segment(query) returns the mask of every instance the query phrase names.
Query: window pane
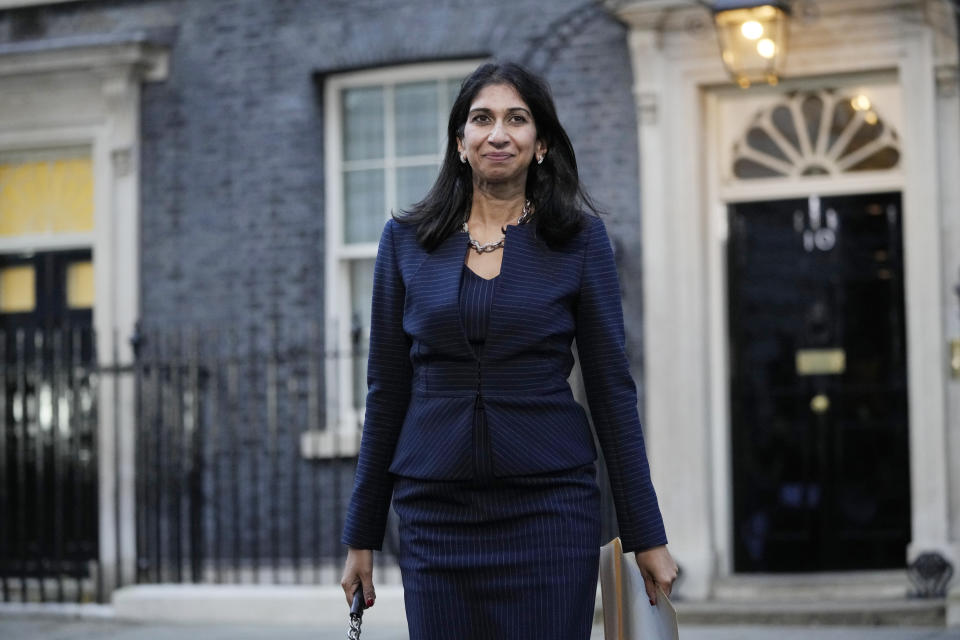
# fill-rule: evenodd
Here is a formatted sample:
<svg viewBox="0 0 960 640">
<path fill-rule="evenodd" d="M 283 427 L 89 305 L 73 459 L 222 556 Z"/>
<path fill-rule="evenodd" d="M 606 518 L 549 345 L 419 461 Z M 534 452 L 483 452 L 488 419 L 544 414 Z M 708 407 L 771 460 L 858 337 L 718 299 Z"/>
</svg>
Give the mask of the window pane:
<svg viewBox="0 0 960 640">
<path fill-rule="evenodd" d="M 349 160 L 376 159 L 384 156 L 384 122 L 383 89 L 379 87 L 345 89 L 342 94 L 342 112 L 344 116 L 344 159 Z"/>
<path fill-rule="evenodd" d="M 364 406 L 367 389 L 366 381 L 367 369 L 367 357 L 369 341 L 369 326 L 371 314 L 372 286 L 375 260 L 352 260 L 349 267 L 350 277 L 351 305 L 351 328 L 353 363 L 353 393 L 355 408 L 359 409 Z"/>
<path fill-rule="evenodd" d="M 462 79 L 451 79 L 446 82 L 446 86 L 448 99 L 448 103 L 446 106 L 446 111 L 449 112 L 460 90 Z M 444 122 L 446 125 L 447 118 L 445 115 Z"/>
<path fill-rule="evenodd" d="M 413 204 L 423 199 L 436 178 L 438 171 L 438 165 L 425 165 L 427 166 L 405 167 L 397 168 L 397 182 L 398 202 L 400 210 L 407 209 Z"/>
<path fill-rule="evenodd" d="M 74 262 L 68 265 L 66 275 L 67 304 L 69 308 L 76 309 L 92 308 L 94 303 L 94 274 L 92 262 L 86 261 L 84 262 Z"/>
<path fill-rule="evenodd" d="M 31 265 L 8 267 L 0 269 L 0 313 L 20 313 L 33 311 L 35 307 L 35 271 Z"/>
<path fill-rule="evenodd" d="M 344 178 L 345 210 L 344 229 L 344 239 L 345 243 L 377 242 L 386 217 L 384 170 L 345 171 Z"/>
<path fill-rule="evenodd" d="M 87 147 L 9 152 L 0 155 L 0 236 L 13 236 L 35 233 L 58 233 L 91 231 L 93 227 L 93 181 L 92 162 Z"/>
<path fill-rule="evenodd" d="M 439 151 L 438 136 L 438 88 L 436 82 L 422 82 L 396 85 L 394 96 L 397 156 L 405 156 L 427 154 L 435 154 Z"/>
</svg>

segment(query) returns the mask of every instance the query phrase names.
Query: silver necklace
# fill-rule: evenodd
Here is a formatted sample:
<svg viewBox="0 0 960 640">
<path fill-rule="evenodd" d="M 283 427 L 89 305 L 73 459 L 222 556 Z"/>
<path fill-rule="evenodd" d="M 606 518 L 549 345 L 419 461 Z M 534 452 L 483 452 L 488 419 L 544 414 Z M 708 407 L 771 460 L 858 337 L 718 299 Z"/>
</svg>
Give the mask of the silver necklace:
<svg viewBox="0 0 960 640">
<path fill-rule="evenodd" d="M 506 228 L 500 227 L 503 234 L 498 240 L 486 243 L 481 245 L 478 241 L 469 236 L 468 222 L 465 220 L 462 226 L 462 231 L 468 233 L 468 244 L 479 254 L 492 252 L 504 246 Z M 532 206 L 529 199 L 524 202 L 521 213 L 517 220 L 518 225 L 526 222 L 532 211 Z"/>
</svg>

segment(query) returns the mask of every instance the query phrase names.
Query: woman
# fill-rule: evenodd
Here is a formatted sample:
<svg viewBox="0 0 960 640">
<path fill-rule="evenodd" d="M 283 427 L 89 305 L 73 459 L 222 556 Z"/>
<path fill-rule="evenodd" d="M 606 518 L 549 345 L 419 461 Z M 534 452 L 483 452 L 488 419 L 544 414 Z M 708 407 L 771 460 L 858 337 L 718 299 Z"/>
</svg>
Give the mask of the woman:
<svg viewBox="0 0 960 640">
<path fill-rule="evenodd" d="M 595 479 L 595 450 L 585 412 L 574 400 L 567 379 L 573 365 L 571 342 L 576 338 L 591 414 L 608 468 L 624 549 L 636 552 L 652 604 L 658 585 L 668 594 L 676 574 L 650 478 L 636 406 L 636 391 L 627 363 L 617 275 L 606 230 L 580 185 L 572 145 L 559 122 L 547 84 L 516 64 L 484 64 L 464 81 L 449 118 L 447 148 L 438 179 L 425 199 L 398 220 L 388 220 L 381 237 L 374 277 L 366 414 L 355 483 L 342 540 L 349 548 L 342 583 L 348 602 L 360 587 L 368 606 L 373 606 L 372 552 L 381 547 L 391 496 L 399 523 L 399 559 L 411 640 L 532 638 L 582 640 L 590 636 L 598 569 L 600 525 L 599 491 Z"/>
</svg>

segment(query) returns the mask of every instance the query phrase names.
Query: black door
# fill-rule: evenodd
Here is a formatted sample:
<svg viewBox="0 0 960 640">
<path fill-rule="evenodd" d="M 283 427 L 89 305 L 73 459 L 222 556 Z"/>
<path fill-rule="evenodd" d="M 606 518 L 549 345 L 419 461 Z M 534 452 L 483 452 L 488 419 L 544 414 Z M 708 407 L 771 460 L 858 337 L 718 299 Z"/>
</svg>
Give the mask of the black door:
<svg viewBox="0 0 960 640">
<path fill-rule="evenodd" d="M 904 566 L 910 526 L 906 368 L 900 193 L 741 203 L 729 206 L 728 267 L 734 508 L 735 571 L 741 572 L 776 572 L 869 569 Z"/>
<path fill-rule="evenodd" d="M 4 599 L 33 599 L 37 594 L 28 593 L 26 578 L 50 578 L 56 582 L 56 592 L 46 593 L 44 581 L 39 581 L 40 599 L 64 599 L 62 576 L 87 577 L 89 562 L 97 557 L 96 403 L 92 310 L 84 296 L 71 296 L 71 291 L 88 289 L 70 286 L 71 274 L 89 275 L 91 254 L 89 250 L 33 253 L 25 256 L 0 256 L 0 275 L 17 275 L 17 303 L 9 305 L 10 291 L 0 309 L 0 469 L 0 581 Z M 11 285 L 12 277 L 0 281 Z"/>
</svg>

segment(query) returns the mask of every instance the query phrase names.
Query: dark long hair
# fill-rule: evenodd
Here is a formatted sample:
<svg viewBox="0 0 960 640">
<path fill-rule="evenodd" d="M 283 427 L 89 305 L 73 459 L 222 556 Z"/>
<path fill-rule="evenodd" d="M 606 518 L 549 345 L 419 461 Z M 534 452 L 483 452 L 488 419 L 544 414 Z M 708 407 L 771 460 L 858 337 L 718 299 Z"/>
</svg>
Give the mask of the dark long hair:
<svg viewBox="0 0 960 640">
<path fill-rule="evenodd" d="M 417 224 L 417 240 L 426 250 L 431 250 L 460 228 L 471 205 L 473 193 L 472 171 L 469 164 L 460 163 L 456 139 L 462 138 L 470 106 L 480 90 L 491 85 L 505 84 L 513 87 L 530 108 L 539 139 L 545 143 L 547 152 L 542 164 L 531 163 L 527 173 L 526 195 L 535 210 L 528 223 L 536 225 L 536 234 L 554 248 L 562 245 L 581 229 L 586 211 L 597 213 L 596 207 L 581 185 L 573 147 L 558 119 L 550 88 L 544 80 L 515 62 L 485 63 L 464 80 L 452 107 L 447 128 L 447 146 L 437 179 L 423 200 L 397 215 L 398 221 Z"/>
</svg>

